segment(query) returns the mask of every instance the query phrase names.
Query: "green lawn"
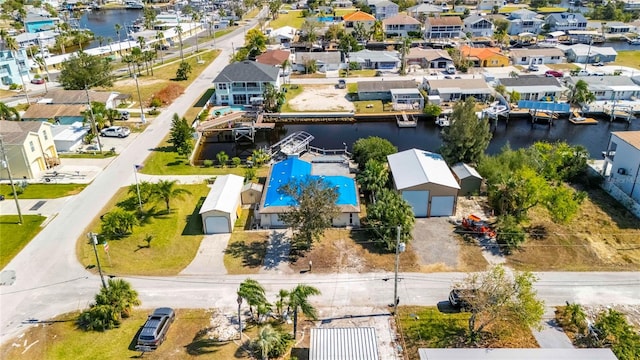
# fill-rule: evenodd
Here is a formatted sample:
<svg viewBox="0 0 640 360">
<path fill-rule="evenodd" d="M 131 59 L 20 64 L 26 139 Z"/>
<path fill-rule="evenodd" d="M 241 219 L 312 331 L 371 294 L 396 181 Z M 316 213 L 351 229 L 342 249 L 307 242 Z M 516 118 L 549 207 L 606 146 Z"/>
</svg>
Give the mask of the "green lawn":
<svg viewBox="0 0 640 360">
<path fill-rule="evenodd" d="M 60 158 L 81 158 L 100 159 L 112 157 L 113 157 L 117 154 L 109 151 L 105 151 L 101 153 L 59 153 L 58 156 Z"/>
<path fill-rule="evenodd" d="M 0 241 L 0 269 L 4 268 L 13 258 L 17 254 L 30 242 L 32 238 L 36 236 L 41 229 L 40 226 L 46 217 L 34 215 L 23 215 L 23 224 L 18 224 L 18 215 L 0 215 L 0 234 L 2 234 L 2 241 Z"/>
<path fill-rule="evenodd" d="M 296 97 L 302 93 L 304 89 L 304 87 L 300 85 L 288 85 L 284 87 L 287 89 L 287 90 L 285 98 L 285 102 L 281 108 L 281 112 L 295 112 L 298 110 L 292 109 L 289 105 L 289 101 Z"/>
<path fill-rule="evenodd" d="M 341 77 L 374 77 L 377 71 L 378 70 L 373 70 L 367 69 L 365 70 L 349 70 L 348 76 L 347 76 L 346 71 L 347 70 L 340 70 L 340 75 Z"/>
<path fill-rule="evenodd" d="M 110 261 L 100 245 L 99 251 L 102 267 L 106 273 L 141 275 L 155 275 L 164 276 L 177 274 L 189 264 L 195 256 L 203 236 L 201 221 L 198 211 L 210 189 L 204 184 L 199 185 L 180 185 L 179 187 L 187 190 L 192 193 L 171 201 L 171 212 L 167 215 L 165 205 L 161 202 L 145 205 L 145 210 L 155 208 L 147 218 L 144 224 L 134 227 L 132 234 L 119 240 L 109 240 Z M 92 247 L 84 236 L 79 239 L 76 247 L 79 260 L 85 266 L 96 264 Z M 121 204 L 130 197 L 126 188 L 121 188 L 110 202 L 102 210 L 99 214 L 104 214 L 115 208 L 116 204 Z M 96 217 L 88 228 L 92 232 L 100 233 L 100 218 Z M 148 234 L 153 237 L 149 248 L 144 240 Z M 129 202 L 135 211 L 137 201 L 134 196 Z"/>
<path fill-rule="evenodd" d="M 634 50 L 630 51 L 619 51 L 616 60 L 613 64 L 617 65 L 630 67 L 640 69 L 640 50 Z"/>
<path fill-rule="evenodd" d="M 22 194 L 18 195 L 18 198 L 23 199 L 51 199 L 78 194 L 88 185 L 84 184 L 29 184 L 24 190 Z M 0 187 L 0 194 L 4 194 L 8 200 L 12 196 L 11 186 L 7 184 L 2 184 Z M 15 184 L 17 189 L 19 182 Z"/>
<path fill-rule="evenodd" d="M 524 8 L 513 6 L 504 6 L 499 9 L 499 13 L 502 14 L 508 14 L 515 11 L 522 9 Z"/>
<path fill-rule="evenodd" d="M 555 7 L 543 7 L 536 9 L 536 12 L 540 14 L 558 13 L 562 13 L 567 11 L 568 10 L 567 8 Z"/>
<path fill-rule="evenodd" d="M 580 67 L 572 63 L 562 63 L 558 64 L 544 64 L 553 70 L 557 70 L 565 72 L 569 72 L 572 70 Z"/>
<path fill-rule="evenodd" d="M 291 10 L 286 14 L 278 14 L 278 18 L 269 22 L 267 26 L 275 30 L 284 26 L 290 26 L 295 28 L 300 29 L 305 20 L 302 16 L 302 10 Z"/>
<path fill-rule="evenodd" d="M 358 87 L 357 83 L 347 83 L 347 92 L 351 94 L 357 94 L 358 88 Z"/>
<path fill-rule="evenodd" d="M 268 234 L 261 232 L 247 232 L 236 226 L 225 251 L 224 260 L 224 264 L 228 274 L 257 274 L 262 266 L 268 243 Z"/>
<path fill-rule="evenodd" d="M 1 349 L 0 358 L 22 360 L 40 359 L 59 360 L 73 359 L 78 360 L 89 359 L 117 359 L 138 358 L 141 353 L 135 350 L 135 340 L 140 328 L 145 322 L 150 310 L 136 309 L 131 316 L 123 321 L 120 327 L 102 332 L 87 332 L 77 329 L 75 323 L 78 313 L 64 314 L 48 324 L 29 328 L 20 340 L 6 342 Z M 199 332 L 210 327 L 211 312 L 201 309 L 177 309 L 175 322 L 171 326 L 167 334 L 167 339 L 156 351 L 144 354 L 143 359 L 250 359 L 234 342 L 219 342 L 203 338 Z M 258 328 L 253 328 L 246 333 L 251 337 L 255 337 Z"/>
<path fill-rule="evenodd" d="M 383 113 L 384 109 L 382 101 L 378 100 L 373 100 L 369 101 L 354 101 L 355 111 L 357 113 Z"/>
</svg>

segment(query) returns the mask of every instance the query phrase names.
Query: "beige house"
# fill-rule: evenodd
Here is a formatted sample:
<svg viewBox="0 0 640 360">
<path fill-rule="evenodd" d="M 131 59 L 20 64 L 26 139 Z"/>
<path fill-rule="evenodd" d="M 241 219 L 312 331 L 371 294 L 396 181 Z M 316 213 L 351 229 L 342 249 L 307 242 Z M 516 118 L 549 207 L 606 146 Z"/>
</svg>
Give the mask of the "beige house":
<svg viewBox="0 0 640 360">
<path fill-rule="evenodd" d="M 16 179 L 33 179 L 38 177 L 41 172 L 49 169 L 59 163 L 58 156 L 55 146 L 52 131 L 52 125 L 46 122 L 34 121 L 0 121 L 0 132 L 13 178 Z M 8 179 L 8 174 L 3 168 L 0 174 L 0 179 Z"/>
</svg>

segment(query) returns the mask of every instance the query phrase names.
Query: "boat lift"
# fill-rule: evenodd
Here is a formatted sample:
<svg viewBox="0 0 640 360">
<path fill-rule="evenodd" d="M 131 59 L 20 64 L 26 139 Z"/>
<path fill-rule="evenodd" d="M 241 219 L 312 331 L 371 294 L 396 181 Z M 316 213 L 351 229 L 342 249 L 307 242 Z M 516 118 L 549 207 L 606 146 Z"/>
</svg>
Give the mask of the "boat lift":
<svg viewBox="0 0 640 360">
<path fill-rule="evenodd" d="M 293 133 L 280 141 L 274 144 L 268 149 L 268 153 L 270 157 L 274 158 L 280 154 L 287 156 L 292 155 L 299 155 L 305 151 L 307 151 L 310 143 L 314 140 L 314 136 L 304 131 L 300 131 Z"/>
<path fill-rule="evenodd" d="M 521 100 L 517 103 L 519 108 L 528 109 L 532 117 L 531 122 L 532 127 L 537 123 L 547 123 L 550 129 L 553 125 L 553 121 L 557 119 L 559 113 L 569 113 L 570 109 L 570 104 L 564 103 L 547 102 L 541 101 Z"/>
</svg>

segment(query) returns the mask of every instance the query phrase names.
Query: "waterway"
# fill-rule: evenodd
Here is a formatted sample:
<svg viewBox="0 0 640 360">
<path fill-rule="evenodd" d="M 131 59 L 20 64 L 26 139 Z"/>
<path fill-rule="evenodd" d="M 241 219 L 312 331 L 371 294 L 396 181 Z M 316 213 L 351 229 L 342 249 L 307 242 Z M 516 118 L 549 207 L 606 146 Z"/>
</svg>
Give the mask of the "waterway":
<svg viewBox="0 0 640 360">
<path fill-rule="evenodd" d="M 327 149 L 342 149 L 346 145 L 350 150 L 356 139 L 372 136 L 386 138 L 401 150 L 416 148 L 437 152 L 442 143 L 441 129 L 430 121 L 419 121 L 417 128 L 398 128 L 395 122 L 362 122 L 343 124 L 299 124 L 278 126 L 274 131 L 258 132 L 255 145 L 247 144 L 236 144 L 232 142 L 208 142 L 216 139 L 209 139 L 200 152 L 199 159 L 215 159 L 217 152 L 224 151 L 231 156 L 245 157 L 251 154 L 251 149 L 268 146 L 296 131 L 305 131 L 316 137 L 310 145 Z M 636 119 L 627 129 L 627 123 L 617 121 L 612 123 L 607 120 L 601 120 L 595 125 L 575 125 L 564 119 L 557 120 L 552 128 L 539 124 L 532 126 L 528 118 L 516 119 L 512 118 L 507 126 L 503 119 L 496 128 L 492 127 L 493 137 L 487 150 L 487 154 L 496 154 L 507 144 L 515 149 L 529 146 L 538 141 L 566 141 L 571 144 L 585 146 L 593 158 L 600 159 L 602 151 L 606 149 L 611 131 L 640 130 L 640 120 Z"/>
<path fill-rule="evenodd" d="M 102 45 L 106 45 L 106 39 L 111 38 L 114 43 L 118 41 L 118 37 L 115 30 L 115 24 L 120 24 L 122 28 L 120 32 L 120 38 L 123 42 L 127 37 L 127 27 L 133 24 L 134 21 L 142 16 L 142 10 L 136 9 L 110 9 L 108 10 L 95 10 L 88 12 L 84 12 L 78 22 L 79 27 L 91 30 L 94 34 L 95 38 L 101 36 L 105 38 L 105 43 Z M 95 39 L 89 46 L 91 48 L 100 46 Z"/>
</svg>

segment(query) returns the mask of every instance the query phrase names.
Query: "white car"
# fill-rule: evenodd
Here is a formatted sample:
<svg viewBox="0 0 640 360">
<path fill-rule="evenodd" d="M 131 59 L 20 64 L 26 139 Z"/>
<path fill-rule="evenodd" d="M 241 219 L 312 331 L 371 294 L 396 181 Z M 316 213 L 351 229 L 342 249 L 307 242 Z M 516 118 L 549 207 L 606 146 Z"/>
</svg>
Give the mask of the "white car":
<svg viewBox="0 0 640 360">
<path fill-rule="evenodd" d="M 115 137 L 122 138 L 126 137 L 130 135 L 130 129 L 126 127 L 120 126 L 112 126 L 101 130 L 100 135 L 104 137 Z"/>
<path fill-rule="evenodd" d="M 533 71 L 539 71 L 539 67 L 537 66 L 538 65 L 533 64 L 529 65 L 528 70 Z"/>
</svg>

